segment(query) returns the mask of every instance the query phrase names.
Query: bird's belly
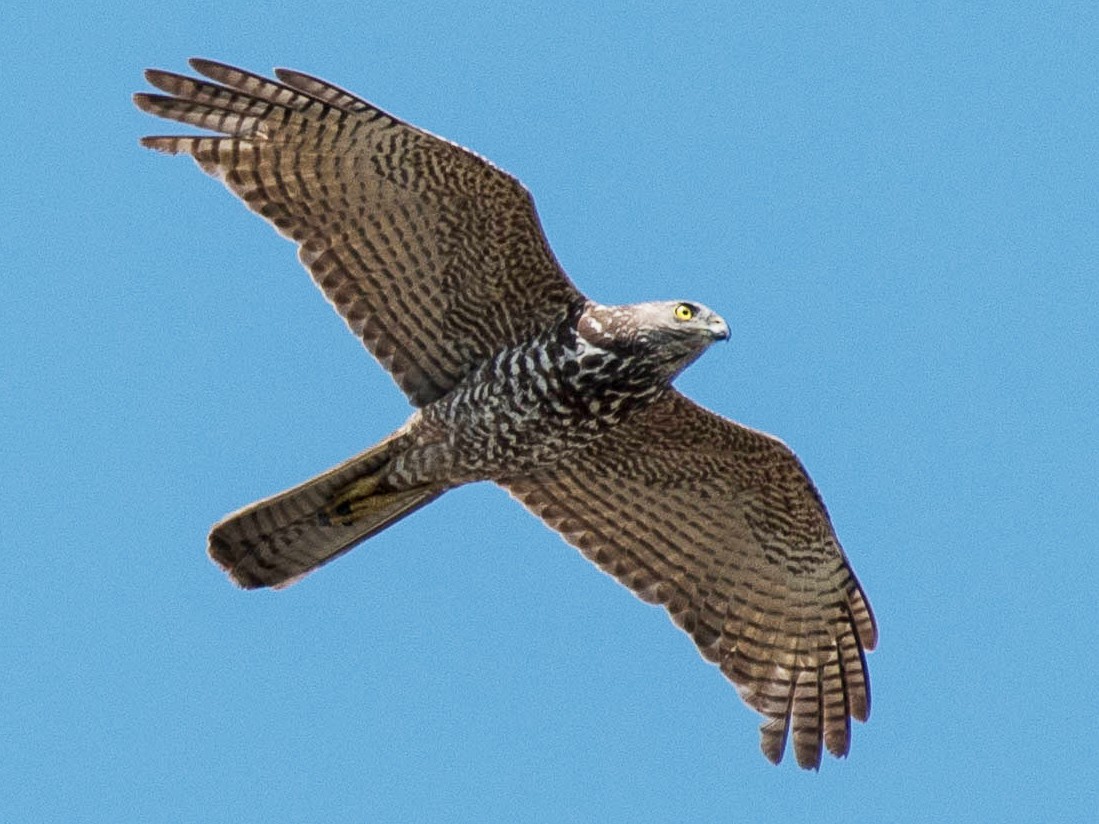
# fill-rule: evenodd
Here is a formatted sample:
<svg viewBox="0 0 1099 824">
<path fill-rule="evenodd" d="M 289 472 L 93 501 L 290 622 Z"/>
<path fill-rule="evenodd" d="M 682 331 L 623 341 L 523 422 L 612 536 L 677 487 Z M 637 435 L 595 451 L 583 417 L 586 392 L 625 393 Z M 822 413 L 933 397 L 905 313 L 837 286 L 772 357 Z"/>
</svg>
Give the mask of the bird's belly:
<svg viewBox="0 0 1099 824">
<path fill-rule="evenodd" d="M 461 402 L 426 406 L 412 428 L 411 446 L 394 460 L 390 473 L 392 485 L 400 487 L 430 483 L 462 484 L 482 480 L 499 480 L 553 466 L 566 456 L 589 445 L 622 419 L 624 409 L 605 410 L 605 414 L 593 414 L 589 408 L 575 409 L 554 400 L 518 393 L 502 401 L 482 398 L 457 399 Z"/>
<path fill-rule="evenodd" d="M 593 380 L 590 374 L 546 364 L 544 355 L 526 357 L 521 353 L 504 353 L 478 370 L 446 396 L 422 408 L 411 425 L 410 447 L 395 460 L 391 470 L 394 486 L 426 483 L 455 485 L 480 480 L 499 480 L 557 465 L 562 458 L 584 448 L 644 406 L 652 402 L 664 385 L 661 381 L 616 383 L 612 371 L 606 381 Z"/>
<path fill-rule="evenodd" d="M 571 410 L 553 407 L 547 404 L 532 403 L 528 406 L 516 404 L 494 410 L 488 414 L 482 409 L 451 431 L 450 444 L 458 468 L 471 472 L 476 479 L 494 480 L 555 465 L 564 456 L 583 448 L 602 435 L 611 425 L 610 421 L 578 414 Z"/>
</svg>

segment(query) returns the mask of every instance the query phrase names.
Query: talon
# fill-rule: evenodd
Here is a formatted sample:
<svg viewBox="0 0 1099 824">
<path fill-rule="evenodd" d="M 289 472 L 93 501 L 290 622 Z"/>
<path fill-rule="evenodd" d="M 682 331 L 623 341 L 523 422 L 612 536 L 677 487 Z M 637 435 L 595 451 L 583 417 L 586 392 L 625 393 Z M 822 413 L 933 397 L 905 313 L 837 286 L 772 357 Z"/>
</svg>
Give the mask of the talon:
<svg viewBox="0 0 1099 824">
<path fill-rule="evenodd" d="M 329 522 L 337 521 L 344 526 L 351 526 L 365 514 L 372 511 L 376 508 L 375 503 L 371 500 L 379 484 L 378 476 L 369 476 L 357 480 L 338 491 L 333 497 L 332 502 L 319 513 L 319 517 Z"/>
</svg>

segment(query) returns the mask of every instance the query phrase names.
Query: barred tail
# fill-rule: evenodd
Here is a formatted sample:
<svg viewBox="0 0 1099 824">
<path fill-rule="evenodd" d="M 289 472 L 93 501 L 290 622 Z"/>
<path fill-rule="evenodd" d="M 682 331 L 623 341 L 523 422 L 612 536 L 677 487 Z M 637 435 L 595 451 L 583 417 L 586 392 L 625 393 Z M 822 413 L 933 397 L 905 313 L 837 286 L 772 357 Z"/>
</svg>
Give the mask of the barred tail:
<svg viewBox="0 0 1099 824">
<path fill-rule="evenodd" d="M 427 486 L 394 492 L 378 488 L 378 480 L 388 464 L 400 439 L 391 437 L 347 461 L 294 488 L 255 503 L 228 516 L 211 528 L 208 552 L 237 585 L 246 588 L 285 587 L 437 498 L 447 487 Z"/>
</svg>

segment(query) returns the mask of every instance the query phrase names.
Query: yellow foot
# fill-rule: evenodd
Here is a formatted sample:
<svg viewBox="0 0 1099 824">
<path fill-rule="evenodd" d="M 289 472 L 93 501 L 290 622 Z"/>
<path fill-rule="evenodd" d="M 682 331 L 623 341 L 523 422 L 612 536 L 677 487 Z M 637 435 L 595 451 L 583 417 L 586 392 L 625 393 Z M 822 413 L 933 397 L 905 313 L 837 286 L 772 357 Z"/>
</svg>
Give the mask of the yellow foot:
<svg viewBox="0 0 1099 824">
<path fill-rule="evenodd" d="M 321 510 L 320 517 L 323 523 L 337 522 L 345 526 L 350 526 L 367 515 L 377 511 L 391 495 L 374 495 L 379 483 L 378 476 L 367 476 L 351 483 L 339 490 L 328 505 Z"/>
</svg>

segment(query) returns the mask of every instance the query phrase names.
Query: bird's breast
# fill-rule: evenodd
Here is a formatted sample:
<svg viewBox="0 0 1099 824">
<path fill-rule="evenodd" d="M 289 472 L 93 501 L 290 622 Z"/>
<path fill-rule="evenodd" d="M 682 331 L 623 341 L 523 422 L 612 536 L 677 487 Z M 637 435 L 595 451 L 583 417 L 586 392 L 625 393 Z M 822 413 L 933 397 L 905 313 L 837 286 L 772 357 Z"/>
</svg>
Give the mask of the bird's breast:
<svg viewBox="0 0 1099 824">
<path fill-rule="evenodd" d="M 527 345 L 506 350 L 479 366 L 445 397 L 422 409 L 424 431 L 431 433 L 432 474 L 440 471 L 459 482 L 506 477 L 551 466 L 566 455 L 583 448 L 651 401 L 667 386 L 641 369 L 610 353 L 561 343 L 559 335 Z"/>
</svg>

